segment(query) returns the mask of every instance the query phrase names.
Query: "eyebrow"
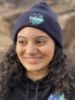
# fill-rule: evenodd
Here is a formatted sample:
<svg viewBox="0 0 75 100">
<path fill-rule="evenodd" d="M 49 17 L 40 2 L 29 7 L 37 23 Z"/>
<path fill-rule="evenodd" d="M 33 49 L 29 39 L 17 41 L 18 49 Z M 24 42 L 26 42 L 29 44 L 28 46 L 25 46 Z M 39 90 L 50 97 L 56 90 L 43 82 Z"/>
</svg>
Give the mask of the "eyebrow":
<svg viewBox="0 0 75 100">
<path fill-rule="evenodd" d="M 25 37 L 23 36 L 17 36 L 17 40 L 18 38 L 22 38 L 25 39 Z"/>
<path fill-rule="evenodd" d="M 41 38 L 39 39 L 43 38 L 41 39 L 45 38 L 48 39 L 50 37 L 46 36 L 39 36 L 35 38 L 37 39 Z"/>
</svg>

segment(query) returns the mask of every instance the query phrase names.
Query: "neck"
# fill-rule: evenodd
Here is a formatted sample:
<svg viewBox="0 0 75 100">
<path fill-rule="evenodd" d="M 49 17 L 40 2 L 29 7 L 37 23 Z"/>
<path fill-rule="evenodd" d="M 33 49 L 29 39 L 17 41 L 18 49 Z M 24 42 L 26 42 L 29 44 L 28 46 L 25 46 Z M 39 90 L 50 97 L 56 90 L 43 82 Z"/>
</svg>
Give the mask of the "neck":
<svg viewBox="0 0 75 100">
<path fill-rule="evenodd" d="M 45 67 L 45 69 L 38 71 L 28 71 L 26 72 L 26 76 L 32 80 L 35 81 L 39 80 L 45 77 L 48 73 L 48 68 L 46 69 Z"/>
</svg>

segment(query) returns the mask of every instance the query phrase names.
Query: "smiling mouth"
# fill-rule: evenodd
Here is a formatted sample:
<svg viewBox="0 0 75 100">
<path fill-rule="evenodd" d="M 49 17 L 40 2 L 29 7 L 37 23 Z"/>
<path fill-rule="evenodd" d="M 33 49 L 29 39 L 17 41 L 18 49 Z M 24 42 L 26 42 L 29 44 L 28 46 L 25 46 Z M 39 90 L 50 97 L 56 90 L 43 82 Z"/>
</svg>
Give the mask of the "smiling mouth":
<svg viewBox="0 0 75 100">
<path fill-rule="evenodd" d="M 24 57 L 25 61 L 30 64 L 36 64 L 41 62 L 42 57 Z"/>
</svg>

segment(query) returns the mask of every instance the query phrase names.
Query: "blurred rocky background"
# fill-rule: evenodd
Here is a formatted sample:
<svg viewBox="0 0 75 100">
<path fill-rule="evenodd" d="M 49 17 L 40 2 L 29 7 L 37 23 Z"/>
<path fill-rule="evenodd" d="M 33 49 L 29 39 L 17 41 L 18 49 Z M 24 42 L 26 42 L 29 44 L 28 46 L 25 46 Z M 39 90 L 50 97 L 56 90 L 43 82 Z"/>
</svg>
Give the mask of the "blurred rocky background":
<svg viewBox="0 0 75 100">
<path fill-rule="evenodd" d="M 52 8 L 58 15 L 58 19 L 60 24 L 63 31 L 63 35 L 64 49 L 64 53 L 66 53 L 69 59 L 71 59 L 74 63 L 75 59 L 75 0 L 0 0 L 0 51 L 6 51 L 6 50 L 11 43 L 12 43 L 12 39 L 11 39 L 13 27 L 16 21 L 16 20 L 19 16 L 19 15 L 25 11 L 31 6 L 37 2 L 42 1 L 47 1 Z M 3 53 L 0 53 L 0 58 L 2 54 Z"/>
</svg>

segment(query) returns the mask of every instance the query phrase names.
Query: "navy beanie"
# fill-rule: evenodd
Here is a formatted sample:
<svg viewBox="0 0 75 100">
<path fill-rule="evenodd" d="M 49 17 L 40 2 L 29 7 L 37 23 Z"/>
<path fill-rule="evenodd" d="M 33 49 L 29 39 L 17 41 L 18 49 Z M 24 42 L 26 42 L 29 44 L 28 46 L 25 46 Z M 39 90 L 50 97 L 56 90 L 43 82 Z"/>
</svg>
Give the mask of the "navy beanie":
<svg viewBox="0 0 75 100">
<path fill-rule="evenodd" d="M 17 38 L 17 34 L 22 28 L 27 27 L 34 27 L 42 30 L 48 34 L 48 35 L 52 37 L 57 45 L 62 48 L 63 47 L 62 38 L 62 33 L 61 28 L 59 24 L 57 19 L 57 15 L 54 13 L 46 2 L 40 2 L 36 4 L 31 8 L 27 11 L 21 15 L 17 21 L 16 25 L 15 25 L 13 33 L 13 39 L 15 44 Z"/>
</svg>

